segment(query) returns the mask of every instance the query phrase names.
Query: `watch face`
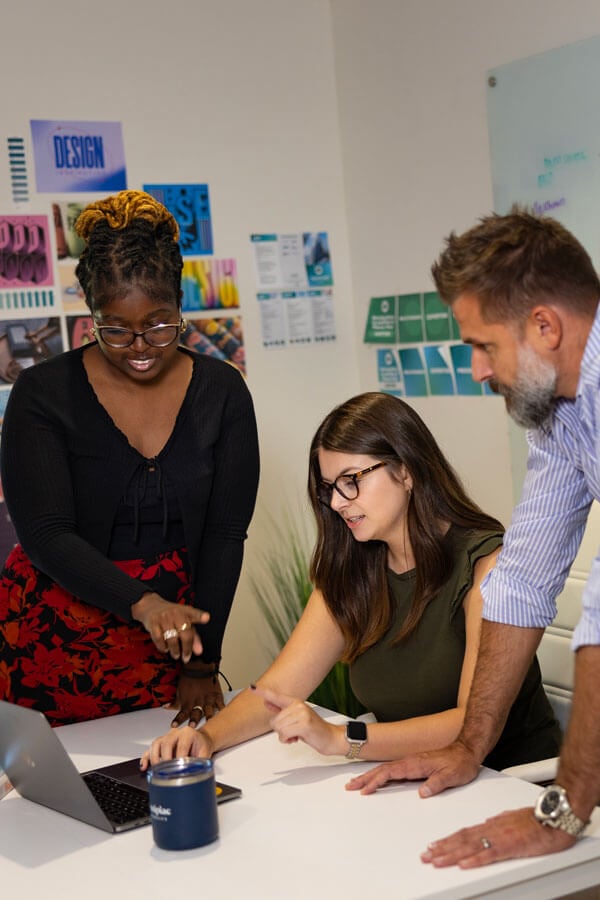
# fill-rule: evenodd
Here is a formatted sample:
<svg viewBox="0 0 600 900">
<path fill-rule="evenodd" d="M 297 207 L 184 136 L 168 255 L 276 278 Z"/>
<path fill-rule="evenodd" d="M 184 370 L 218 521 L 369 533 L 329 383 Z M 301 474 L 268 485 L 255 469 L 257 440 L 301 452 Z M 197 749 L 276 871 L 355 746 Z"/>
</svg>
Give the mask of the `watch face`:
<svg viewBox="0 0 600 900">
<path fill-rule="evenodd" d="M 366 741 L 367 737 L 367 728 L 365 722 L 355 721 L 349 721 L 346 726 L 346 735 L 348 740 L 353 741 Z"/>
<path fill-rule="evenodd" d="M 561 798 L 559 791 L 555 789 L 548 789 L 541 798 L 540 809 L 543 814 L 550 816 L 556 813 L 559 809 Z"/>
</svg>

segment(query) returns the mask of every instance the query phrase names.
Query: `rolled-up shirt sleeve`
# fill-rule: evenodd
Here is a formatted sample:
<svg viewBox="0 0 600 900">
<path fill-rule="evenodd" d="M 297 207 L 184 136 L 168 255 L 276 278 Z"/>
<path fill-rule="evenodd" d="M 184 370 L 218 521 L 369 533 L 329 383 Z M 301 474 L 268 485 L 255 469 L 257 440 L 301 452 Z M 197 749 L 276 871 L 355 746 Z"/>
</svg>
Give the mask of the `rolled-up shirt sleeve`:
<svg viewBox="0 0 600 900">
<path fill-rule="evenodd" d="M 572 644 L 573 650 L 586 645 L 600 645 L 600 555 L 597 555 L 593 562 L 583 594 L 583 608 L 582 615 L 574 632 Z"/>
<path fill-rule="evenodd" d="M 583 471 L 578 464 L 577 442 L 573 442 L 567 422 L 554 418 L 551 428 L 528 432 L 529 453 L 528 468 L 521 500 L 515 509 L 495 568 L 482 583 L 482 593 L 484 600 L 483 617 L 487 620 L 524 627 L 546 628 L 556 616 L 556 600 L 563 587 L 570 568 L 579 548 L 592 500 Z M 595 590 L 590 599 L 596 619 L 600 605 L 598 601 L 598 577 Z M 587 620 L 584 614 L 581 625 Z"/>
</svg>

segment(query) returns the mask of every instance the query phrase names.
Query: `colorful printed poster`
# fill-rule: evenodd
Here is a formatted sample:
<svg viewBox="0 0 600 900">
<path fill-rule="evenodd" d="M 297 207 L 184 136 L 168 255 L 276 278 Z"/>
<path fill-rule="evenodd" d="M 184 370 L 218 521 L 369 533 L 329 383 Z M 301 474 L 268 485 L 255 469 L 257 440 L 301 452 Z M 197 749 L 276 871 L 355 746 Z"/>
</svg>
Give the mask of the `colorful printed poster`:
<svg viewBox="0 0 600 900">
<path fill-rule="evenodd" d="M 22 370 L 62 352 L 63 348 L 59 319 L 55 317 L 49 318 L 21 319 L 4 320 L 0 322 L 0 383 L 13 384 Z"/>
<path fill-rule="evenodd" d="M 182 274 L 182 311 L 186 313 L 198 310 L 218 308 L 239 308 L 239 291 L 237 281 L 237 267 L 234 259 L 199 259 L 193 261 L 189 260 L 184 262 Z"/>
<path fill-rule="evenodd" d="M 74 349 L 81 347 L 96 340 L 92 330 L 94 326 L 94 322 L 91 315 L 85 316 L 68 316 L 66 320 L 69 348 Z"/>
<path fill-rule="evenodd" d="M 58 265 L 58 271 L 60 287 L 60 294 L 64 310 L 73 313 L 86 311 L 87 307 L 84 294 L 79 282 L 75 274 L 75 270 L 76 266 L 72 263 L 62 263 Z"/>
<path fill-rule="evenodd" d="M 213 239 L 208 184 L 145 184 L 143 189 L 166 207 L 177 221 L 180 231 L 179 241 L 182 256 L 207 255 L 213 254 Z"/>
<path fill-rule="evenodd" d="M 78 200 L 77 201 L 57 202 L 52 203 L 52 210 L 56 244 L 57 257 L 59 261 L 66 259 L 78 260 L 85 246 L 85 241 L 75 232 L 75 224 L 80 214 L 88 203 Z"/>
<path fill-rule="evenodd" d="M 127 188 L 125 160 L 121 124 L 117 122 L 105 122 L 30 120 L 35 166 L 37 191 L 41 193 L 84 192 L 112 192 Z"/>
<path fill-rule="evenodd" d="M 48 219 L 44 216 L 0 216 L 0 289 L 46 285 L 53 284 L 53 279 L 49 235 Z"/>
<path fill-rule="evenodd" d="M 202 354 L 209 355 L 228 362 L 236 367 L 244 376 L 246 372 L 245 352 L 241 317 L 237 316 L 230 318 L 204 318 L 187 320 L 187 326 L 182 336 L 182 343 L 191 350 Z"/>
<path fill-rule="evenodd" d="M 324 232 L 311 232 L 302 234 L 303 242 L 303 253 L 309 287 L 324 287 L 333 285 L 333 278 L 330 255 L 328 234 Z"/>
<path fill-rule="evenodd" d="M 330 255 L 328 234 L 324 232 L 306 232 L 285 234 L 252 234 L 251 239 L 253 245 L 258 287 L 260 292 L 267 292 L 273 290 L 300 290 L 333 286 L 333 278 Z"/>
</svg>

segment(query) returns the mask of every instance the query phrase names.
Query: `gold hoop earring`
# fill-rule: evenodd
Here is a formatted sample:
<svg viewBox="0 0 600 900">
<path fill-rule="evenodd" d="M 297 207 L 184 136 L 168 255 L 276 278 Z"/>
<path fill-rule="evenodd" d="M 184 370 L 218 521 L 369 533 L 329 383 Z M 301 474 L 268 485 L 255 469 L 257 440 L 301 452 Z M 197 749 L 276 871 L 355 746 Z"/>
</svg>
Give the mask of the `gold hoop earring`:
<svg viewBox="0 0 600 900">
<path fill-rule="evenodd" d="M 184 317 L 181 321 L 180 328 L 180 333 L 182 333 L 183 334 L 186 330 L 188 326 L 187 320 Z"/>
</svg>

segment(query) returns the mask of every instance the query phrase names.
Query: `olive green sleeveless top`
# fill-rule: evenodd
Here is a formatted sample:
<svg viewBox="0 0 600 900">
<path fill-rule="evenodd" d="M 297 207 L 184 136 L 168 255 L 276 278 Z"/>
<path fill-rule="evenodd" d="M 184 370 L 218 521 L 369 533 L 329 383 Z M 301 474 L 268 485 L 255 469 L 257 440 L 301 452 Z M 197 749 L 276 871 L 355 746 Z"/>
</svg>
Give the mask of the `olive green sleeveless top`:
<svg viewBox="0 0 600 900">
<path fill-rule="evenodd" d="M 358 700 L 382 722 L 395 721 L 432 714 L 456 707 L 466 640 L 463 600 L 473 583 L 475 563 L 501 546 L 503 535 L 498 532 L 475 532 L 452 526 L 446 538 L 452 542 L 455 553 L 455 565 L 449 578 L 436 597 L 428 604 L 415 630 L 399 644 L 392 643 L 411 607 L 415 585 L 415 570 L 400 574 L 387 571 L 393 613 L 391 627 L 378 643 L 367 650 L 350 667 L 351 686 Z M 485 762 L 495 769 L 557 755 L 560 742 L 560 730 L 542 686 L 537 658 L 530 669 L 510 714 L 500 740 Z"/>
</svg>

